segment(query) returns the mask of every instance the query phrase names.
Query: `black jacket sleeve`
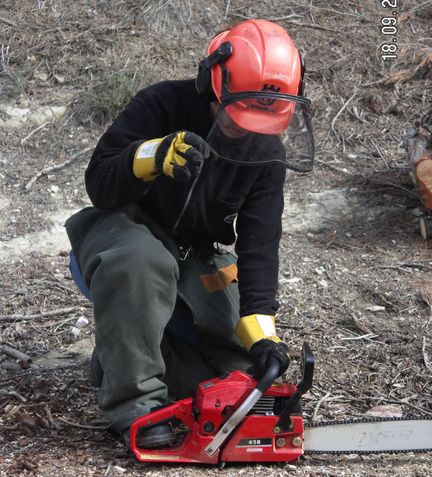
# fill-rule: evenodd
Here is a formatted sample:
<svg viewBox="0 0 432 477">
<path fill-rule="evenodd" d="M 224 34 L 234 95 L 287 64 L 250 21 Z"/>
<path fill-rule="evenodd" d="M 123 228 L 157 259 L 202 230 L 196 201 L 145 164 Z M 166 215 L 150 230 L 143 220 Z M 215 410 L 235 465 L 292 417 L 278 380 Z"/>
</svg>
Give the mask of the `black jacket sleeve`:
<svg viewBox="0 0 432 477">
<path fill-rule="evenodd" d="M 162 137 L 167 134 L 167 123 L 162 105 L 156 94 L 152 94 L 152 90 L 149 88 L 138 93 L 100 139 L 95 149 L 85 174 L 85 180 L 87 192 L 94 206 L 103 210 L 108 210 L 138 201 L 146 192 L 152 183 L 146 183 L 133 175 L 133 160 L 136 149 L 143 142 L 147 140 Z"/>
<path fill-rule="evenodd" d="M 246 199 L 238 215 L 237 222 L 237 232 L 238 236 L 235 249 L 238 256 L 238 263 L 240 302 L 240 316 L 245 316 L 256 313 L 274 315 L 279 305 L 275 298 L 278 286 L 278 271 L 279 265 L 278 252 L 282 229 L 281 219 L 284 205 L 283 188 L 286 171 L 284 167 L 273 164 L 265 167 Z"/>
</svg>

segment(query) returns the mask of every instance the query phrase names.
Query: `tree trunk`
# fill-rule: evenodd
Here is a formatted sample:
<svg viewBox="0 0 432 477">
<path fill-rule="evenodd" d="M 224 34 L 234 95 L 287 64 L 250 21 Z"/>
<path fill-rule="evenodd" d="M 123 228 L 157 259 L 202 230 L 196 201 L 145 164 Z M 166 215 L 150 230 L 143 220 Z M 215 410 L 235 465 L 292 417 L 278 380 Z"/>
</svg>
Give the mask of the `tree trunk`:
<svg viewBox="0 0 432 477">
<path fill-rule="evenodd" d="M 432 238 L 432 109 L 416 127 L 409 128 L 403 140 L 404 148 L 406 149 L 408 159 L 411 165 L 411 174 L 416 188 L 421 198 L 427 213 L 426 216 L 420 219 L 420 230 L 424 239 Z"/>
</svg>

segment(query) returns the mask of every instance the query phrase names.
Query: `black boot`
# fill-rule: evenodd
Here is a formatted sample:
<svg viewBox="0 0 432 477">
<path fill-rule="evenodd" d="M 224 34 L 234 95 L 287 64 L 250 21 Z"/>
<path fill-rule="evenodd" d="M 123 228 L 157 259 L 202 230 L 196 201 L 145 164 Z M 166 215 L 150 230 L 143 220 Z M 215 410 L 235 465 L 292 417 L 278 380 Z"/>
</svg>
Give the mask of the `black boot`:
<svg viewBox="0 0 432 477">
<path fill-rule="evenodd" d="M 172 429 L 170 424 L 165 423 L 154 426 L 150 428 L 139 428 L 136 438 L 136 447 L 144 449 L 168 447 L 172 446 L 176 442 L 176 437 Z M 122 434 L 122 441 L 128 446 L 130 446 L 130 430 L 128 429 Z"/>
</svg>

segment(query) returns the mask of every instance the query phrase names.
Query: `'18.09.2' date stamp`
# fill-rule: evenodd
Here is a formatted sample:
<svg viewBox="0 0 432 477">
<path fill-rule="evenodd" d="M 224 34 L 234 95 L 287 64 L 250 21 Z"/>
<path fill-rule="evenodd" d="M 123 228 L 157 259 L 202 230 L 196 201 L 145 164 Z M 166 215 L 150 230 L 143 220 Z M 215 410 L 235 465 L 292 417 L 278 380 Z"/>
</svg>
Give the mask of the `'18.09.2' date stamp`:
<svg viewBox="0 0 432 477">
<path fill-rule="evenodd" d="M 385 37 L 385 42 L 381 46 L 381 57 L 383 61 L 389 60 L 397 58 L 397 52 L 398 48 L 397 41 L 398 24 L 397 15 L 398 0 L 380 0 L 382 8 L 386 9 L 386 16 L 381 18 L 381 32 Z"/>
</svg>

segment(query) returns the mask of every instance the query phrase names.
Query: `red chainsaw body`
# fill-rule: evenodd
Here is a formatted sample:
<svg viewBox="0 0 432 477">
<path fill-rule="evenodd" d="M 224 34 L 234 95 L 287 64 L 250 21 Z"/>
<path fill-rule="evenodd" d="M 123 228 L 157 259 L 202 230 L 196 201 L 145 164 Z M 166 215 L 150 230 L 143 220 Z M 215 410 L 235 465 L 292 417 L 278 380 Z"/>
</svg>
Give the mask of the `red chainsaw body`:
<svg viewBox="0 0 432 477">
<path fill-rule="evenodd" d="M 257 381 L 249 375 L 240 371 L 234 371 L 224 378 L 217 378 L 203 382 L 198 387 L 195 399 L 187 398 L 159 410 L 136 419 L 131 428 L 131 449 L 140 461 L 149 462 L 179 462 L 214 464 L 233 461 L 242 462 L 288 462 L 297 460 L 303 453 L 303 421 L 301 415 L 291 414 L 291 426 L 288 432 L 279 432 L 275 428 L 279 418 L 277 415 L 264 415 L 251 412 L 247 415 L 215 454 L 211 456 L 205 452 L 205 448 L 210 444 L 220 428 L 257 385 Z M 176 447 L 156 449 L 141 449 L 136 446 L 136 437 L 138 429 L 169 421 L 175 416 L 187 429 L 181 440 Z M 262 397 L 289 398 L 294 394 L 297 388 L 292 384 L 275 384 L 268 388 Z"/>
</svg>

